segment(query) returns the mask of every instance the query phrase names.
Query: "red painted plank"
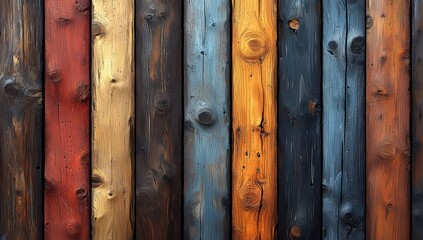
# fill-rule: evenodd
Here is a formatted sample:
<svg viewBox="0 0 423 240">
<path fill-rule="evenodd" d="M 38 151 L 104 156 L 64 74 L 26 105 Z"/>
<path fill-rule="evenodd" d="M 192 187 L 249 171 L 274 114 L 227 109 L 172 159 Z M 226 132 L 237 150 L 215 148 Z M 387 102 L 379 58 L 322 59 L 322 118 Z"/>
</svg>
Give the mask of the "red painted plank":
<svg viewBox="0 0 423 240">
<path fill-rule="evenodd" d="M 89 100 L 90 90 L 89 85 L 90 63 L 90 36 L 89 29 L 90 19 L 89 8 L 91 3 L 87 0 L 67 0 L 63 1 L 45 0 L 45 7 L 45 150 L 45 239 L 89 239 L 90 232 L 89 175 L 90 166 L 89 161 L 89 135 L 90 113 Z"/>
</svg>

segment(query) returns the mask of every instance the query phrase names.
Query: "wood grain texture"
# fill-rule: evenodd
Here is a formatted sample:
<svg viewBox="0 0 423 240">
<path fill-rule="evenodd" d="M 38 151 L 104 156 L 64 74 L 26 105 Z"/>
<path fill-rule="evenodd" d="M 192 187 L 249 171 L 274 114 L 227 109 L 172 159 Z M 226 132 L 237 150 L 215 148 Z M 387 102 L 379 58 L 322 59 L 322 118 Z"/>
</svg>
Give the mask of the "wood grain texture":
<svg viewBox="0 0 423 240">
<path fill-rule="evenodd" d="M 410 5 L 408 1 L 398 1 L 368 0 L 367 5 L 367 37 L 366 58 L 367 62 L 366 75 L 367 80 L 366 87 L 366 135 L 367 139 L 366 156 L 366 196 L 366 204 L 367 208 L 366 219 L 367 239 L 409 239 L 410 235 L 410 146 L 409 139 L 410 133 L 409 129 L 410 97 L 409 81 L 410 19 Z"/>
<path fill-rule="evenodd" d="M 277 166 L 276 151 L 276 70 L 277 57 L 276 38 L 277 33 L 276 22 L 276 1 L 270 0 L 249 1 L 233 0 L 232 5 L 233 14 L 232 25 L 233 33 L 232 37 L 233 81 L 232 89 L 233 123 L 232 196 L 232 235 L 234 239 L 274 239 L 276 235 L 277 209 L 276 189 L 277 185 L 276 170 Z"/>
<path fill-rule="evenodd" d="M 411 130 L 412 144 L 412 223 L 412 239 L 423 239 L 423 152 L 422 148 L 423 140 L 423 61 L 422 63 L 423 54 L 423 1 L 419 0 L 413 0 L 412 23 L 412 98 L 411 102 L 412 118 L 412 126 Z"/>
<path fill-rule="evenodd" d="M 90 161 L 90 145 L 89 141 L 90 109 L 89 105 L 90 93 L 90 33 L 89 29 L 90 15 L 90 4 L 88 0 L 83 1 L 65 0 L 67 1 L 45 0 L 45 59 L 46 63 L 45 76 L 45 203 L 45 239 L 90 239 L 90 188 L 89 183 Z"/>
<path fill-rule="evenodd" d="M 43 124 L 42 117 L 42 70 L 43 64 L 42 55 L 43 47 L 42 36 L 43 32 L 42 1 L 36 0 L 1 0 L 0 6 L 0 131 L 0 239 L 41 239 L 43 234 L 42 205 L 43 198 L 42 181 L 42 158 L 43 154 L 42 141 L 42 128 Z"/>
<path fill-rule="evenodd" d="M 365 1 L 346 0 L 333 1 L 323 0 L 323 7 L 323 177 L 323 214 L 322 219 L 324 239 L 364 239 L 365 199 L 365 107 L 365 73 L 364 68 L 365 40 L 364 36 L 365 22 Z"/>
<path fill-rule="evenodd" d="M 92 166 L 92 191 L 93 197 L 92 214 L 93 239 L 132 239 L 134 218 L 133 209 L 133 148 L 134 94 L 134 1 L 130 0 L 121 1 L 93 0 L 92 43 Z"/>
<path fill-rule="evenodd" d="M 136 107 L 135 113 L 136 117 L 136 239 L 182 239 L 182 145 L 182 125 L 183 113 L 182 104 L 183 98 L 182 93 L 183 71 L 182 42 L 182 2 L 178 0 L 161 1 L 157 0 L 139 0 L 135 1 L 136 11 Z"/>
<path fill-rule="evenodd" d="M 230 239 L 231 232 L 230 209 L 230 84 L 230 39 L 230 3 L 225 0 L 211 1 L 196 0 L 192 1 L 185 1 L 184 52 L 185 85 L 184 96 L 185 106 L 184 115 L 185 119 L 184 124 L 184 239 Z"/>
<path fill-rule="evenodd" d="M 278 233 L 280 238 L 293 239 L 321 239 L 321 174 L 322 154 L 321 143 L 322 139 L 321 126 L 321 75 L 322 71 L 321 64 L 321 8 L 320 1 L 304 0 L 279 0 L 279 33 L 278 37 L 279 55 L 278 132 L 278 180 L 279 191 L 278 195 L 279 213 Z"/>
</svg>

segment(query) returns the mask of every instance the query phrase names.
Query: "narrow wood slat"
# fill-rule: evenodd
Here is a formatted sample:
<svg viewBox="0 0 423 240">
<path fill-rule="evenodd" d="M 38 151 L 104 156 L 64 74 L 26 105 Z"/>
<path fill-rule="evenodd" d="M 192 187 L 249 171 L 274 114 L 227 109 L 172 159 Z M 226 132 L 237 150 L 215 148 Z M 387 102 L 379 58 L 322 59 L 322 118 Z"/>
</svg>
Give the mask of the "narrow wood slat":
<svg viewBox="0 0 423 240">
<path fill-rule="evenodd" d="M 93 196 L 92 213 L 93 239 L 133 239 L 133 185 L 133 154 L 134 90 L 134 22 L 134 0 L 114 1 L 93 0 L 92 37 L 93 41 L 92 52 L 92 148 L 93 155 L 92 160 L 92 192 Z"/>
<path fill-rule="evenodd" d="M 43 104 L 42 95 L 42 49 L 43 44 L 42 39 L 43 29 L 42 2 L 38 0 L 29 1 L 25 0 L 1 0 L 0 6 L 0 117 L 0 239 L 41 239 L 43 231 L 42 208 L 43 195 L 42 180 L 42 158 L 43 154 L 42 141 L 42 108 Z"/>
<path fill-rule="evenodd" d="M 229 52 L 230 48 L 230 3 L 225 0 L 212 1 L 194 0 L 185 2 L 184 52 L 185 86 L 184 96 L 185 102 L 184 143 L 184 239 L 230 239 L 231 230 L 230 213 L 230 145 L 230 70 L 229 66 L 230 62 Z"/>
<path fill-rule="evenodd" d="M 413 0 L 412 3 L 412 55 L 412 98 L 411 102 L 412 118 L 412 126 L 411 130 L 412 142 L 412 223 L 412 239 L 423 239 L 423 153 L 422 149 L 423 139 L 423 90 L 423 61 L 422 63 L 423 54 L 423 1 L 419 0 Z"/>
<path fill-rule="evenodd" d="M 367 5 L 367 40 L 366 57 L 367 61 L 366 76 L 367 80 L 366 87 L 366 137 L 367 141 L 366 150 L 366 204 L 367 208 L 366 217 L 366 233 L 367 239 L 409 239 L 410 235 L 410 160 L 409 129 L 410 97 L 409 82 L 410 18 L 410 5 L 408 1 L 398 1 L 368 0 Z"/>
<path fill-rule="evenodd" d="M 277 58 L 276 37 L 277 33 L 276 26 L 276 2 L 272 0 L 246 1 L 239 0 L 232 0 L 233 15 L 232 24 L 233 33 L 232 37 L 233 79 L 232 94 L 233 120 L 232 199 L 232 235 L 234 239 L 273 239 L 276 234 L 275 230 L 277 219 L 277 181 L 276 174 L 277 170 L 276 147 L 276 68 Z"/>
<path fill-rule="evenodd" d="M 90 193 L 89 180 L 90 164 L 89 123 L 90 109 L 89 105 L 90 93 L 90 34 L 89 30 L 90 12 L 90 2 L 69 0 L 63 1 L 45 0 L 45 59 L 46 63 L 45 74 L 45 199 L 44 203 L 45 217 L 45 239 L 89 239 L 90 233 Z"/>
<path fill-rule="evenodd" d="M 163 1 L 155 0 L 137 0 L 135 4 L 136 10 L 136 131 L 136 239 L 180 239 L 182 235 L 182 178 L 181 174 L 182 166 L 182 121 L 183 117 L 182 104 L 182 77 L 182 4 L 180 0 Z"/>
<path fill-rule="evenodd" d="M 365 0 L 356 1 L 348 0 L 331 1 L 323 0 L 323 7 L 323 177 L 323 214 L 322 219 L 324 239 L 364 239 L 364 220 L 365 198 L 364 171 L 365 161 L 365 95 L 364 88 L 365 80 L 364 63 L 365 41 L 364 35 L 365 5 Z"/>
<path fill-rule="evenodd" d="M 321 233 L 321 175 L 322 153 L 321 147 L 322 143 L 321 122 L 321 46 L 321 8 L 320 1 L 304 0 L 279 0 L 279 27 L 278 44 L 279 48 L 278 117 L 278 154 L 279 218 L 278 229 L 279 237 L 283 238 L 320 239 Z"/>
</svg>

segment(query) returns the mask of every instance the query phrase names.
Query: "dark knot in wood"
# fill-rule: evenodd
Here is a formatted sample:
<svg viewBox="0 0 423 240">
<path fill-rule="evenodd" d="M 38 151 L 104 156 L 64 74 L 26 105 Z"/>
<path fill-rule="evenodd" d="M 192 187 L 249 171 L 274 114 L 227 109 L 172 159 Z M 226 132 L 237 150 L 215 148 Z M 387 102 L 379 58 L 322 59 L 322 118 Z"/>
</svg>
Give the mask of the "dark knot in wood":
<svg viewBox="0 0 423 240">
<path fill-rule="evenodd" d="M 241 205 L 244 209 L 252 211 L 257 210 L 259 209 L 262 201 L 262 191 L 261 187 L 256 184 L 247 184 L 240 188 L 239 193 Z"/>
<path fill-rule="evenodd" d="M 364 53 L 365 49 L 365 41 L 364 37 L 360 36 L 356 37 L 352 40 L 350 47 L 351 52 L 353 52 L 355 54 L 360 54 Z"/>
<path fill-rule="evenodd" d="M 18 86 L 14 80 L 7 78 L 9 79 L 5 79 L 3 83 L 3 87 L 6 94 L 10 96 L 16 96 L 18 93 Z"/>
<path fill-rule="evenodd" d="M 197 116 L 197 121 L 204 126 L 211 126 L 213 123 L 215 118 L 213 112 L 211 110 L 207 109 L 200 109 L 200 110 Z"/>
<path fill-rule="evenodd" d="M 67 225 L 66 230 L 67 234 L 72 237 L 75 237 L 79 235 L 81 228 L 81 226 L 77 223 L 71 223 Z"/>
<path fill-rule="evenodd" d="M 170 105 L 170 101 L 168 97 L 164 95 L 157 95 L 154 100 L 154 106 L 158 113 L 163 114 L 167 112 L 171 107 Z"/>
</svg>

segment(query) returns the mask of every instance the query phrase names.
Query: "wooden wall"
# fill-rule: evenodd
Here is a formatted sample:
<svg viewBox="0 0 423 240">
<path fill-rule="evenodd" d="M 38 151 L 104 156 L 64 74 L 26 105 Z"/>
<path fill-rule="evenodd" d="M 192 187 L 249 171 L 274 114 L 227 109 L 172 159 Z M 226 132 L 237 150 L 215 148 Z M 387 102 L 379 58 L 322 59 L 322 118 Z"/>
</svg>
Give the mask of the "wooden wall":
<svg viewBox="0 0 423 240">
<path fill-rule="evenodd" d="M 92 192 L 93 196 L 92 209 L 92 239 L 132 239 L 134 217 L 132 213 L 133 207 L 133 159 L 134 101 L 133 95 L 134 89 L 134 1 L 113 1 L 93 0 L 92 40 L 92 152 Z"/>
<path fill-rule="evenodd" d="M 89 180 L 90 166 L 90 106 L 90 10 L 90 1 L 65 1 L 45 0 L 45 70 L 44 74 L 45 92 L 45 189 L 44 212 L 45 226 L 44 231 L 46 239 L 88 239 L 90 235 L 90 184 Z"/>
<path fill-rule="evenodd" d="M 43 154 L 42 141 L 43 124 L 42 117 L 43 111 L 42 84 L 43 54 L 43 20 L 42 1 L 36 0 L 31 1 L 1 0 L 0 6 L 0 118 L 0 239 L 38 239 L 42 237 L 43 213 L 43 194 L 42 179 L 43 169 L 42 158 Z"/>
<path fill-rule="evenodd" d="M 229 239 L 231 234 L 230 204 L 230 124 L 231 120 L 230 93 L 230 2 L 225 0 L 213 1 L 194 0 L 185 2 L 184 13 L 185 17 L 184 30 L 184 117 L 184 197 L 183 205 L 184 217 L 183 229 L 184 237 L 188 239 Z"/>
</svg>

